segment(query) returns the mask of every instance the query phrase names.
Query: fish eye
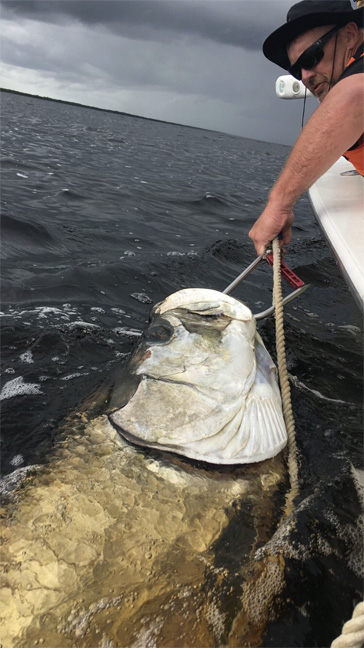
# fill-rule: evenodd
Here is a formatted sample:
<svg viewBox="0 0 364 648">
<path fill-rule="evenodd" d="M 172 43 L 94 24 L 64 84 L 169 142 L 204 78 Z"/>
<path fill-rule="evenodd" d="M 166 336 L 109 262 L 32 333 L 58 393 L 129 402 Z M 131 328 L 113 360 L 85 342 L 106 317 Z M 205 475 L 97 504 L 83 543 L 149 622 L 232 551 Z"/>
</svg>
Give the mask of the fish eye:
<svg viewBox="0 0 364 648">
<path fill-rule="evenodd" d="M 173 328 L 168 326 L 159 324 L 154 326 L 149 327 L 145 332 L 144 336 L 147 341 L 153 343 L 163 343 L 168 342 L 171 338 L 173 334 Z"/>
</svg>

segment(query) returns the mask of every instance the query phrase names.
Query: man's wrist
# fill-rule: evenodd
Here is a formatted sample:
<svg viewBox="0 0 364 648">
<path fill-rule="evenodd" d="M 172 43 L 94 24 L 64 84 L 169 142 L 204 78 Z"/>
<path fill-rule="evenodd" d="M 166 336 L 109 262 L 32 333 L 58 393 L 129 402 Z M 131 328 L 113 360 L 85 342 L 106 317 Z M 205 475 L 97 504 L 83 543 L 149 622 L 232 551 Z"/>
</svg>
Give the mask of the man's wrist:
<svg viewBox="0 0 364 648">
<path fill-rule="evenodd" d="M 297 197 L 293 196 L 291 190 L 286 190 L 278 185 L 275 185 L 272 189 L 269 196 L 268 203 L 269 207 L 276 209 L 282 212 L 291 212 L 296 201 Z"/>
</svg>

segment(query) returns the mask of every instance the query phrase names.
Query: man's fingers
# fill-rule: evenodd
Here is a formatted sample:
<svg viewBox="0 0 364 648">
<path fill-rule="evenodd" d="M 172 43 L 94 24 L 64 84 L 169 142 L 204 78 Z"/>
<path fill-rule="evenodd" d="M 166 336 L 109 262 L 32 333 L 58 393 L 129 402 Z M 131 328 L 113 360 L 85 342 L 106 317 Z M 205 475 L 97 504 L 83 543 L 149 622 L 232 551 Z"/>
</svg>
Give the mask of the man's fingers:
<svg viewBox="0 0 364 648">
<path fill-rule="evenodd" d="M 253 241 L 258 256 L 266 252 L 267 249 L 271 246 L 270 242 L 268 242 L 265 244 L 264 244 L 260 242 L 255 242 Z"/>
<path fill-rule="evenodd" d="M 291 224 L 293 220 L 293 213 L 286 215 L 283 219 L 281 211 L 277 215 L 276 210 L 271 210 L 268 205 L 249 232 L 249 236 L 253 242 L 257 253 L 259 255 L 263 254 L 267 248 L 271 246 L 271 241 L 278 236 L 280 240 L 280 246 L 287 245 L 290 243 L 292 237 Z"/>
</svg>

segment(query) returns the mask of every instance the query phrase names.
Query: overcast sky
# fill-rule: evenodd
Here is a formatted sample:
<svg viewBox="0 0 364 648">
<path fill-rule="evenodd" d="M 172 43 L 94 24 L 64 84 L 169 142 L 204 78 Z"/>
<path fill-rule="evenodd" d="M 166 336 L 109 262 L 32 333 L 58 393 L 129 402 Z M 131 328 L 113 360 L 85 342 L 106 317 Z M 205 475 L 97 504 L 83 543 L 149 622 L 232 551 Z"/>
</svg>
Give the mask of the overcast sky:
<svg viewBox="0 0 364 648">
<path fill-rule="evenodd" d="M 1 87 L 163 120 L 221 131 L 259 140 L 293 144 L 300 131 L 303 100 L 284 101 L 275 97 L 275 80 L 285 72 L 264 58 L 261 48 L 266 36 L 285 21 L 287 10 L 295 0 L 1 0 Z M 316 99 L 307 100 L 307 116 L 316 108 Z"/>
</svg>

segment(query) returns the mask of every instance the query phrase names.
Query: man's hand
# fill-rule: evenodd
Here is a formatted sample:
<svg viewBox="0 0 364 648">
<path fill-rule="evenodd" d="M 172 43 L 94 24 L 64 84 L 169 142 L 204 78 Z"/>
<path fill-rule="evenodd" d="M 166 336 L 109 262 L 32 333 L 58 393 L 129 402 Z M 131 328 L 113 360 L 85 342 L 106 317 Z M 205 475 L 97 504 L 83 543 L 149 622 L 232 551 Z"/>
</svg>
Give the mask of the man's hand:
<svg viewBox="0 0 364 648">
<path fill-rule="evenodd" d="M 276 205 L 272 205 L 269 201 L 266 207 L 250 231 L 249 236 L 253 242 L 258 255 L 262 254 L 270 245 L 273 239 L 277 237 L 281 233 L 282 237 L 281 241 L 281 245 L 287 245 L 291 240 L 292 236 L 292 232 L 291 228 L 294 218 L 292 210 L 283 210 Z"/>
</svg>

